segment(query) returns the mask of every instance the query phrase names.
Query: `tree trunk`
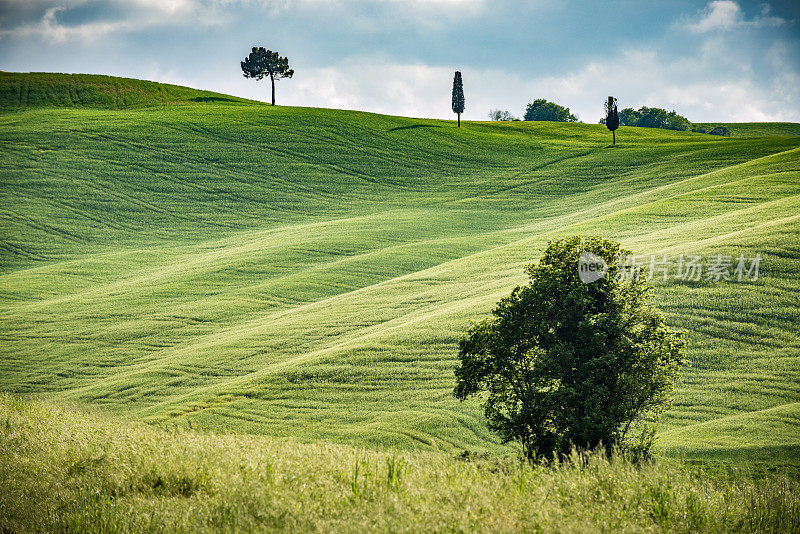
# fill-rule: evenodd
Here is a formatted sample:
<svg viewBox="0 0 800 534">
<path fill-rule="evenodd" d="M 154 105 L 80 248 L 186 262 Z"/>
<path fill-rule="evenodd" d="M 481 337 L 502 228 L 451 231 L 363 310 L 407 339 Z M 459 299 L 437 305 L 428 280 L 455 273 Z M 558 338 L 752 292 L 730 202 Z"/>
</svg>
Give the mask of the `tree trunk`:
<svg viewBox="0 0 800 534">
<path fill-rule="evenodd" d="M 458 120 L 458 126 L 460 129 L 460 113 L 457 114 Z"/>
<path fill-rule="evenodd" d="M 612 136 L 613 142 L 612 140 L 612 145 L 615 146 L 615 132 L 616 131 L 612 130 Z"/>
<path fill-rule="evenodd" d="M 271 103 L 273 107 L 275 104 L 275 82 L 273 74 L 270 74 L 272 90 L 272 96 Z"/>
</svg>

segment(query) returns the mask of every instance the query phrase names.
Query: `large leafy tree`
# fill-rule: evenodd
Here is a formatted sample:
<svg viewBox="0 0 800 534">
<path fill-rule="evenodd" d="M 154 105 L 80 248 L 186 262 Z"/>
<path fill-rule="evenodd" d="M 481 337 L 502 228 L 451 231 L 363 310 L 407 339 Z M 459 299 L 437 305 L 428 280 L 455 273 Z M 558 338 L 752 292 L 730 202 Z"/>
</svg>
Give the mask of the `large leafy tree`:
<svg viewBox="0 0 800 534">
<path fill-rule="evenodd" d="M 657 416 L 667 404 L 684 358 L 682 335 L 665 326 L 661 313 L 649 303 L 652 288 L 644 279 L 619 277 L 618 257 L 626 252 L 615 242 L 595 237 L 574 236 L 550 242 L 538 264 L 525 267 L 531 281 L 500 301 L 490 317 L 472 325 L 461 341 L 454 394 L 462 401 L 475 394 L 486 394 L 484 407 L 489 427 L 498 433 L 504 442 L 519 441 L 529 459 L 567 454 L 573 447 L 587 450 L 602 445 L 613 447 L 633 443 L 629 438 L 630 430 Z M 591 283 L 583 283 L 578 272 L 579 258 L 585 251 L 600 257 L 609 266 L 605 276 Z"/>
<path fill-rule="evenodd" d="M 258 80 L 268 76 L 271 81 L 272 97 L 271 102 L 274 107 L 275 104 L 275 83 L 276 79 L 287 78 L 291 78 L 295 72 L 289 68 L 288 58 L 279 56 L 277 52 L 267 50 L 262 47 L 253 47 L 251 52 L 245 60 L 241 62 L 241 67 L 245 78 L 252 78 Z"/>
<path fill-rule="evenodd" d="M 457 114 L 458 120 L 458 127 L 460 127 L 460 115 L 464 112 L 465 106 L 465 100 L 461 73 L 460 71 L 456 71 L 454 76 L 452 92 L 452 111 Z"/>
<path fill-rule="evenodd" d="M 577 122 L 577 117 L 570 113 L 569 109 L 544 99 L 537 99 L 527 105 L 523 120 L 530 121 L 546 121 L 569 122 Z"/>
</svg>

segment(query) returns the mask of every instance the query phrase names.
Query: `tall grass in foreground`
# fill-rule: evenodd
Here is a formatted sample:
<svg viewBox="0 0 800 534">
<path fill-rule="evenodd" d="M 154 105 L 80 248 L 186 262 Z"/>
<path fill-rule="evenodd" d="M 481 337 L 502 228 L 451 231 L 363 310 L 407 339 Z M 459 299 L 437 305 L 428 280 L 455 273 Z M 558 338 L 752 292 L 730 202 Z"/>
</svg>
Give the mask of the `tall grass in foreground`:
<svg viewBox="0 0 800 534">
<path fill-rule="evenodd" d="M 265 530 L 314 531 L 437 531 L 698 532 L 797 532 L 800 528 L 800 483 L 777 474 L 756 478 L 738 471 L 712 474 L 668 461 L 639 466 L 601 455 L 577 456 L 561 465 L 532 467 L 510 458 L 476 458 L 466 461 L 435 453 L 377 452 L 326 444 L 306 444 L 245 435 L 225 435 L 161 429 L 46 402 L 0 395 L 0 532 L 31 531 L 242 531 Z"/>
</svg>

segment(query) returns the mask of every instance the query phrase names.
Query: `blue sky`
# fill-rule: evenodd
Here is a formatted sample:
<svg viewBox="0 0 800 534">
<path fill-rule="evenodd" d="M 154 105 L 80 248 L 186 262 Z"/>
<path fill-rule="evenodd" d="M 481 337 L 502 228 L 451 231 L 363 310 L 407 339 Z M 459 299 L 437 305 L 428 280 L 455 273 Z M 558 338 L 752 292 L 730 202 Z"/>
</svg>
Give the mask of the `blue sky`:
<svg viewBox="0 0 800 534">
<path fill-rule="evenodd" d="M 598 122 L 605 96 L 615 95 L 622 107 L 654 106 L 674 109 L 692 121 L 800 121 L 800 1 L 747 2 L 742 0 L 692 1 L 628 1 L 376 0 L 0 0 L 0 69 L 11 71 L 48 71 L 110 74 L 175 83 L 268 101 L 268 83 L 244 79 L 238 65 L 252 46 L 260 45 L 288 56 L 296 76 L 277 84 L 277 104 L 357 109 L 406 116 L 451 118 L 450 92 L 454 70 L 462 70 L 466 97 L 465 119 L 484 120 L 491 107 L 522 115 L 526 103 L 543 97 L 567 106 L 585 122 Z"/>
</svg>

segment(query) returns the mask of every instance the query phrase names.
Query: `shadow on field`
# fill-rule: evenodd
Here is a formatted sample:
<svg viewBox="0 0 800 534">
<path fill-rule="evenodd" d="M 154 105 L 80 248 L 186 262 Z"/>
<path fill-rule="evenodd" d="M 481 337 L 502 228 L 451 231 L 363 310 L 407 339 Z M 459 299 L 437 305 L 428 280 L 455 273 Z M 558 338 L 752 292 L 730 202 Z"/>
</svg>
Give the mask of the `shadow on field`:
<svg viewBox="0 0 800 534">
<path fill-rule="evenodd" d="M 441 128 L 441 126 L 437 125 L 415 124 L 412 125 L 395 127 L 388 130 L 389 131 L 396 131 L 409 129 L 424 128 Z"/>
<path fill-rule="evenodd" d="M 190 100 L 197 102 L 215 102 L 219 101 L 226 102 L 235 102 L 235 100 L 230 98 L 216 97 L 196 97 Z"/>
</svg>

